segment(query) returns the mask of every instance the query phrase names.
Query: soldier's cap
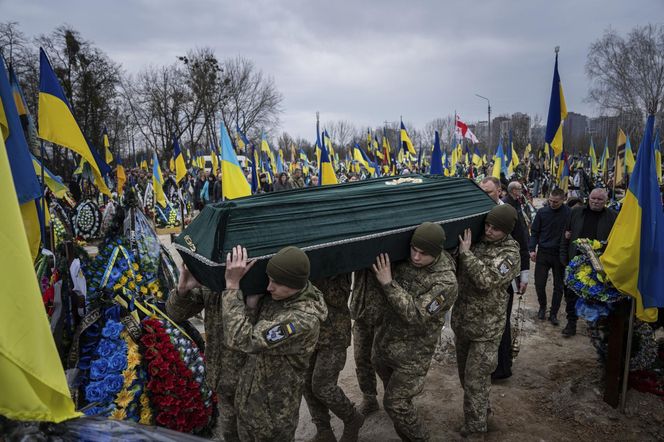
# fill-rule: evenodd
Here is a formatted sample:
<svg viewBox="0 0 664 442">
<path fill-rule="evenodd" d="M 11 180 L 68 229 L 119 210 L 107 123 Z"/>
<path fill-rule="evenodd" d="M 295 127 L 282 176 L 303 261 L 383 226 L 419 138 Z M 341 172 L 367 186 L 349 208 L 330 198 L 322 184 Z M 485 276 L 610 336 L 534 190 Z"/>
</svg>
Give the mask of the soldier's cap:
<svg viewBox="0 0 664 442">
<path fill-rule="evenodd" d="M 291 246 L 280 249 L 268 262 L 266 271 L 268 275 L 274 282 L 296 289 L 302 289 L 306 286 L 310 273 L 310 261 L 306 254 L 299 248 Z"/>
<path fill-rule="evenodd" d="M 493 207 L 487 216 L 485 222 L 508 234 L 512 231 L 516 223 L 518 215 L 515 208 L 509 204 L 504 204 Z"/>
<path fill-rule="evenodd" d="M 423 251 L 428 255 L 436 257 L 442 252 L 444 243 L 446 238 L 445 231 L 441 225 L 429 222 L 424 222 L 414 230 L 411 240 L 411 245 Z"/>
</svg>

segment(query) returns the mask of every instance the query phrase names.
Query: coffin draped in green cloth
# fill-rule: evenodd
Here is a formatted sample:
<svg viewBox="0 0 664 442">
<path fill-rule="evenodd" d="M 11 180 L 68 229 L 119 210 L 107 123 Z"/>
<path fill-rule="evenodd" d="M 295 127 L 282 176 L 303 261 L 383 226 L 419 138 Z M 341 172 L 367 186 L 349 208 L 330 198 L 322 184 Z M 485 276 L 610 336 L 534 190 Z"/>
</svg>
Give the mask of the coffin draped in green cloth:
<svg viewBox="0 0 664 442">
<path fill-rule="evenodd" d="M 237 244 L 247 248 L 250 258 L 256 258 L 258 262 L 243 279 L 241 286 L 245 293 L 264 293 L 268 282 L 265 270 L 268 259 L 284 246 L 295 245 L 305 250 L 311 262 L 311 280 L 370 267 L 379 253 L 387 252 L 393 262 L 408 258 L 411 233 L 422 222 L 428 221 L 442 224 L 447 234 L 446 249 L 455 248 L 462 230 L 471 227 L 475 241 L 483 231 L 483 221 L 486 213 L 496 204 L 470 179 L 433 176 L 409 175 L 401 178 L 389 177 L 343 184 L 300 189 L 251 196 L 206 206 L 187 228 L 176 239 L 174 245 L 197 280 L 214 290 L 224 289 L 225 254 Z"/>
</svg>

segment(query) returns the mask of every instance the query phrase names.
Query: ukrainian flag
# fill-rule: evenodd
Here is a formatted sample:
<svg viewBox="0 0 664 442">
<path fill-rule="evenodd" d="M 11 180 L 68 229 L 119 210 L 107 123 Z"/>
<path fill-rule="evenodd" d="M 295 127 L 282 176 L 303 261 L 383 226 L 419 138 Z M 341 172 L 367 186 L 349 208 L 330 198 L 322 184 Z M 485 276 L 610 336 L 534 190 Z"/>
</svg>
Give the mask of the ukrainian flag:
<svg viewBox="0 0 664 442">
<path fill-rule="evenodd" d="M 22 216 L 24 229 L 29 243 L 31 254 L 34 261 L 38 253 L 42 239 L 40 219 L 40 204 L 42 193 L 42 189 L 34 172 L 30 153 L 15 103 L 4 62 L 4 58 L 0 56 L 0 100 L 1 120 L 3 144 L 6 143 L 6 148 L 9 158 L 13 180 L 13 188 L 16 192 Z M 6 188 L 1 187 L 2 192 L 7 192 Z"/>
<path fill-rule="evenodd" d="M 480 154 L 479 150 L 477 146 L 475 146 L 474 151 L 472 157 L 472 163 L 477 167 L 481 167 L 483 163 L 482 162 L 482 158 Z"/>
<path fill-rule="evenodd" d="M 369 161 L 365 154 L 357 143 L 356 143 L 353 149 L 353 160 L 357 161 L 357 163 L 364 167 L 372 176 L 375 172 L 375 167 L 372 166 Z"/>
<path fill-rule="evenodd" d="M 210 148 L 211 150 L 210 156 L 211 155 L 212 170 L 215 177 L 217 176 L 219 169 L 219 159 L 215 145 L 212 143 Z"/>
<path fill-rule="evenodd" d="M 252 153 L 251 170 L 252 176 L 251 189 L 251 193 L 254 194 L 260 189 L 260 184 L 258 176 L 258 172 L 259 164 L 258 154 L 255 149 L 255 147 L 252 143 Z M 223 180 L 223 173 L 222 178 Z"/>
<path fill-rule="evenodd" d="M 595 150 L 593 141 L 591 136 L 589 151 L 589 156 L 591 160 L 591 171 L 593 175 L 594 176 L 598 174 L 598 169 L 599 169 Z"/>
<path fill-rule="evenodd" d="M 0 299 L 0 378 L 2 382 L 2 393 L 0 397 L 0 414 L 15 420 L 60 422 L 81 415 L 76 412 L 44 309 L 21 219 L 21 211 L 12 179 L 13 174 L 9 164 L 8 153 L 5 147 L 4 137 L 0 137 L 0 190 L 0 211 L 3 217 L 2 233 L 0 237 L 0 278 L 3 282 L 3 294 Z M 30 177 L 34 178 L 34 173 L 29 173 Z"/>
<path fill-rule="evenodd" d="M 246 136 L 241 130 L 239 126 L 240 125 L 236 125 L 236 138 L 238 150 L 240 152 L 245 152 L 250 143 L 249 142 Z"/>
<path fill-rule="evenodd" d="M 124 191 L 124 186 L 126 182 L 126 173 L 121 161 L 119 157 L 117 164 L 116 172 L 117 184 L 117 192 L 119 196 L 123 196 L 122 195 Z"/>
<path fill-rule="evenodd" d="M 655 116 L 650 115 L 647 120 L 644 136 L 639 148 L 633 174 L 620 212 L 609 236 L 606 251 L 599 257 L 607 276 L 614 286 L 622 292 L 634 297 L 636 301 L 636 317 L 644 321 L 652 322 L 657 320 L 657 307 L 664 307 L 664 216 L 657 180 L 652 136 Z"/>
<path fill-rule="evenodd" d="M 168 205 L 166 199 L 163 189 L 164 182 L 161 170 L 159 164 L 159 160 L 157 156 L 156 152 L 153 152 L 153 189 L 155 198 L 155 202 L 159 205 L 164 208 Z"/>
<path fill-rule="evenodd" d="M 625 166 L 627 174 L 628 174 L 632 175 L 635 164 L 635 159 L 633 153 L 629 136 L 627 136 L 626 144 L 625 149 Z"/>
<path fill-rule="evenodd" d="M 330 156 L 326 147 L 322 146 L 321 150 L 320 163 L 320 185 L 337 184 L 338 182 L 333 166 L 330 160 Z"/>
<path fill-rule="evenodd" d="M 549 144 L 553 150 L 554 156 L 561 155 L 563 148 L 563 122 L 567 115 L 567 110 L 564 97 L 563 90 L 558 70 L 558 53 L 556 50 L 556 54 L 553 81 L 545 137 L 545 142 Z"/>
<path fill-rule="evenodd" d="M 235 152 L 232 145 L 230 137 L 224 123 L 220 123 L 221 143 L 221 160 L 222 182 L 222 191 L 224 199 L 233 199 L 251 195 L 251 187 L 247 181 L 245 176 L 241 168 Z"/>
<path fill-rule="evenodd" d="M 65 184 L 47 168 L 43 168 L 44 181 L 47 186 L 52 193 L 58 198 L 64 198 L 66 194 L 69 190 Z M 30 154 L 35 174 L 38 178 L 42 176 L 42 164 L 37 158 Z"/>
<path fill-rule="evenodd" d="M 108 135 L 106 127 L 104 127 L 103 132 L 103 144 L 105 151 L 105 163 L 110 164 L 113 160 L 114 159 L 112 153 L 110 149 L 110 144 Z"/>
<path fill-rule="evenodd" d="M 568 190 L 570 173 L 568 157 L 567 153 L 563 152 L 561 155 L 561 160 L 559 167 L 559 178 L 560 188 L 565 192 L 569 191 Z"/>
<path fill-rule="evenodd" d="M 434 147 L 431 156 L 431 164 L 429 173 L 433 175 L 443 175 L 443 156 L 440 144 L 440 138 L 439 133 L 436 129 L 435 134 Z"/>
<path fill-rule="evenodd" d="M 416 153 L 412 142 L 408 134 L 405 126 L 402 120 L 401 122 L 400 136 L 401 140 L 402 148 L 405 152 L 407 150 L 409 153 L 415 155 Z"/>
<path fill-rule="evenodd" d="M 110 197 L 111 193 L 102 177 L 110 173 L 110 168 L 89 145 L 75 119 L 71 108 L 43 49 L 40 48 L 40 83 L 38 120 L 39 126 L 39 138 L 68 148 L 81 155 L 90 165 L 95 178 L 95 182 L 100 191 Z"/>
<path fill-rule="evenodd" d="M 502 145 L 502 141 L 500 141 L 494 158 L 493 170 L 492 171 L 492 176 L 500 179 L 500 172 L 504 172 L 505 164 L 505 157 Z"/>
<path fill-rule="evenodd" d="M 173 151 L 174 163 L 176 174 L 176 183 L 180 184 L 180 181 L 186 177 L 187 170 L 182 152 L 177 139 L 173 133 Z"/>
</svg>

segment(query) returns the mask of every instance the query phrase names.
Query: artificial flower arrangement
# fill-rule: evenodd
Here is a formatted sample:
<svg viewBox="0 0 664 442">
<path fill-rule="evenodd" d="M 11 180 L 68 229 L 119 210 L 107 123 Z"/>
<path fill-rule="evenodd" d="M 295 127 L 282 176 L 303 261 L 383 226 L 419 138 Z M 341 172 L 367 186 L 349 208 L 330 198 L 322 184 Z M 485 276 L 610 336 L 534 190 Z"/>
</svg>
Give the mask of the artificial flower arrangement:
<svg viewBox="0 0 664 442">
<path fill-rule="evenodd" d="M 565 271 L 565 284 L 579 296 L 576 306 L 577 314 L 589 321 L 596 321 L 601 317 L 608 316 L 614 303 L 625 297 L 611 284 L 604 273 L 599 258 L 603 245 L 599 240 L 579 239 L 574 242 L 582 253 L 571 260 Z"/>
<path fill-rule="evenodd" d="M 162 209 L 162 208 L 157 205 L 155 207 L 157 212 L 157 216 L 155 220 L 157 227 L 164 228 L 177 227 L 181 225 L 180 214 L 179 214 L 176 206 L 169 202 L 166 207 Z"/>
</svg>

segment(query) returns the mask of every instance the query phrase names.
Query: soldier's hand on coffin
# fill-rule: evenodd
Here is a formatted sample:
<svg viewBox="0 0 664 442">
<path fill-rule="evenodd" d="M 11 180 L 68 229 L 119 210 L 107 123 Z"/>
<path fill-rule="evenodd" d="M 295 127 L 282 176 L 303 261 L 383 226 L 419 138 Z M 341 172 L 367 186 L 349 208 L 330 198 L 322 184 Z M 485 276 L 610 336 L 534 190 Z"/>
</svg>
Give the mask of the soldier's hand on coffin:
<svg viewBox="0 0 664 442">
<path fill-rule="evenodd" d="M 191 290 L 202 286 L 202 284 L 196 280 L 192 274 L 184 264 L 179 265 L 179 278 L 178 285 L 177 289 L 178 293 L 183 294 L 187 293 Z"/>
<path fill-rule="evenodd" d="M 472 243 L 472 234 L 471 229 L 465 229 L 463 237 L 459 234 L 459 250 L 460 254 L 462 252 L 469 251 Z"/>
<path fill-rule="evenodd" d="M 244 275 L 248 272 L 255 263 L 255 260 L 249 260 L 247 251 L 244 247 L 237 245 L 231 250 L 233 251 L 227 253 L 225 275 L 226 285 L 226 289 L 240 289 L 240 281 Z"/>
<path fill-rule="evenodd" d="M 392 281 L 392 277 L 389 257 L 387 253 L 383 253 L 378 255 L 376 259 L 376 264 L 373 265 L 372 268 L 376 276 L 377 281 L 382 285 L 387 285 Z"/>
</svg>

